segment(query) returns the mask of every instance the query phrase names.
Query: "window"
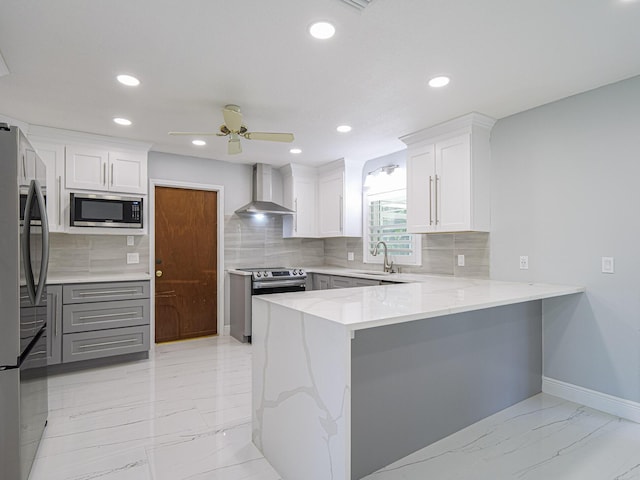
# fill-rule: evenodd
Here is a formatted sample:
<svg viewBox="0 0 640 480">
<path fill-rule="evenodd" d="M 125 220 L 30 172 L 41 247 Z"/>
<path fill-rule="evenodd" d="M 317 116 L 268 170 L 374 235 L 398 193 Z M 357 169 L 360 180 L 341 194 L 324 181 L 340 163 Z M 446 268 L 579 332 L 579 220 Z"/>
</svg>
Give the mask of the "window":
<svg viewBox="0 0 640 480">
<path fill-rule="evenodd" d="M 383 257 L 382 250 L 376 257 L 371 254 L 376 244 L 380 241 L 384 241 L 388 249 L 389 260 L 398 265 L 421 265 L 421 235 L 415 235 L 407 233 L 406 207 L 406 188 L 389 191 L 365 193 L 365 227 L 363 247 L 363 258 L 365 263 L 383 263 Z"/>
</svg>

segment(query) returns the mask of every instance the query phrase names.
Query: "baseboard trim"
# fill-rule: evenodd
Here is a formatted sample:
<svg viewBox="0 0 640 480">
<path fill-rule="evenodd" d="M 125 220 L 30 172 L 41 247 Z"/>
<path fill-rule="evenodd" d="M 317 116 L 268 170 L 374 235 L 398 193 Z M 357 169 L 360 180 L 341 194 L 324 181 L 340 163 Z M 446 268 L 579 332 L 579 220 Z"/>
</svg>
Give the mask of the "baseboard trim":
<svg viewBox="0 0 640 480">
<path fill-rule="evenodd" d="M 640 423 L 640 403 L 635 402 L 592 390 L 543 376 L 542 383 L 542 392 L 552 395 L 577 403 L 620 417 L 639 423 Z"/>
<path fill-rule="evenodd" d="M 223 328 L 222 335 L 225 336 L 230 336 L 230 325 L 224 325 Z"/>
</svg>

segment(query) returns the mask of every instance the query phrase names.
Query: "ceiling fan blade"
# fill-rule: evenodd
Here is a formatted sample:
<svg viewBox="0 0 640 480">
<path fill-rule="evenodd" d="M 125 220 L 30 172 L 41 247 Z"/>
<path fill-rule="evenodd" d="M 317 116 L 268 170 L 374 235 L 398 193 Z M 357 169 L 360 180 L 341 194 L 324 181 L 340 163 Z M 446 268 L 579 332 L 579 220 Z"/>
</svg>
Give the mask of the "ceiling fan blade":
<svg viewBox="0 0 640 480">
<path fill-rule="evenodd" d="M 231 155 L 238 154 L 242 152 L 241 144 L 239 139 L 230 139 L 228 142 L 228 154 Z"/>
<path fill-rule="evenodd" d="M 242 115 L 238 106 L 234 105 L 227 105 L 223 110 L 223 115 L 225 123 L 228 129 L 232 132 L 237 132 L 241 130 L 242 124 Z"/>
<path fill-rule="evenodd" d="M 278 133 L 256 132 L 248 132 L 243 135 L 246 139 L 253 140 L 275 141 L 280 142 L 294 142 L 294 135 L 291 133 Z"/>
<path fill-rule="evenodd" d="M 183 135 L 200 136 L 219 135 L 218 133 L 214 132 L 177 132 L 171 131 L 167 133 L 170 135 L 175 135 L 173 136 Z"/>
</svg>

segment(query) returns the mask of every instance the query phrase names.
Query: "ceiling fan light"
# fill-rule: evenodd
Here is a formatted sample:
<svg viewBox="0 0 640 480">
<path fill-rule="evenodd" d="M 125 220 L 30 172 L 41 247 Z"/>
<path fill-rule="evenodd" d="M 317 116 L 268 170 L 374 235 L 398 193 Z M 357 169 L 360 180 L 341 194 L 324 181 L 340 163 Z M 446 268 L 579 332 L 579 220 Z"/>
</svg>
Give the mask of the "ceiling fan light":
<svg viewBox="0 0 640 480">
<path fill-rule="evenodd" d="M 202 140 L 198 139 L 192 141 L 192 144 L 196 146 L 205 146 L 206 144 L 206 142 Z"/>
<path fill-rule="evenodd" d="M 329 22 L 322 21 L 312 24 L 309 28 L 309 32 L 314 38 L 324 40 L 328 39 L 334 36 L 335 32 L 335 27 Z"/>
<path fill-rule="evenodd" d="M 352 129 L 352 127 L 348 125 L 341 125 L 337 127 L 336 130 L 341 133 L 347 133 L 351 131 Z"/>
<path fill-rule="evenodd" d="M 299 148 L 291 148 L 290 151 L 291 154 L 298 154 L 302 153 L 302 150 Z"/>
</svg>

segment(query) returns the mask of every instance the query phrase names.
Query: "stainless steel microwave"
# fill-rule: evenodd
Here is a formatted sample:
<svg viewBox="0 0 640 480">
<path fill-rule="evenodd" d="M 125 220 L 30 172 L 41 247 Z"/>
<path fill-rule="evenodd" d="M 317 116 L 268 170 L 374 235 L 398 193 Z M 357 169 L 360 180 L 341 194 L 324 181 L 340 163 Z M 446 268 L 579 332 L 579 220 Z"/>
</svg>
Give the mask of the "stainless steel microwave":
<svg viewBox="0 0 640 480">
<path fill-rule="evenodd" d="M 70 193 L 70 227 L 94 227 L 143 229 L 143 197 L 137 197 L 76 193 Z"/>
</svg>

